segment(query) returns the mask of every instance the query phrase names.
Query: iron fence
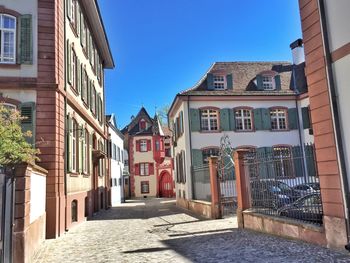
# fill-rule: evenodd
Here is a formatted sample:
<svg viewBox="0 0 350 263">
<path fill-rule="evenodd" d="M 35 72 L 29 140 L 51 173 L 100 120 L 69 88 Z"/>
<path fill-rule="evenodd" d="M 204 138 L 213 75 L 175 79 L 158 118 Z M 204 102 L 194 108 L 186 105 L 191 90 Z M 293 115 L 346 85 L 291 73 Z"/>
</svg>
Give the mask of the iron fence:
<svg viewBox="0 0 350 263">
<path fill-rule="evenodd" d="M 192 179 L 193 187 L 193 196 L 195 200 L 199 200 L 211 202 L 211 198 L 210 179 L 209 165 L 205 164 L 201 166 L 199 166 L 193 167 L 193 175 Z"/>
<path fill-rule="evenodd" d="M 314 145 L 308 145 L 289 147 L 260 148 L 247 154 L 244 159 L 245 174 L 248 176 L 251 208 L 254 212 L 263 214 L 293 219 L 320 225 L 322 224 L 323 213 L 319 180 L 316 167 L 314 149 Z"/>
</svg>

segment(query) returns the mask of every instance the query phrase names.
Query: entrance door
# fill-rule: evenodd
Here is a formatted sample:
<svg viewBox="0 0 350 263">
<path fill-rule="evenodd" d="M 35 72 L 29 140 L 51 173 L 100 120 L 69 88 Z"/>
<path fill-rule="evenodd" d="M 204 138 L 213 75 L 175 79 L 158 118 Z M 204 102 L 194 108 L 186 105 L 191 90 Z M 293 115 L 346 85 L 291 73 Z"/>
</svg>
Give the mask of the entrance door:
<svg viewBox="0 0 350 263">
<path fill-rule="evenodd" d="M 173 197 L 173 181 L 171 175 L 167 172 L 165 172 L 161 174 L 160 187 L 160 197 L 164 197 L 168 198 Z"/>
</svg>

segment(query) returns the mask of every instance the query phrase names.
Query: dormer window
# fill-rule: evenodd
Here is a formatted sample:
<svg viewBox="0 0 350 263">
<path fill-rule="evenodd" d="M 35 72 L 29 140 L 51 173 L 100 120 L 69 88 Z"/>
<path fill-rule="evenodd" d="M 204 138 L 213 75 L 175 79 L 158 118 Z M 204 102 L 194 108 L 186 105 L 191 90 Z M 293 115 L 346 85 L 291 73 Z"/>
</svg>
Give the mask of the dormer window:
<svg viewBox="0 0 350 263">
<path fill-rule="evenodd" d="M 272 76 L 268 76 L 264 75 L 266 76 L 262 76 L 262 85 L 264 90 L 274 90 L 275 88 L 274 78 Z"/>
<path fill-rule="evenodd" d="M 225 81 L 225 76 L 219 75 L 214 75 L 213 83 L 214 87 L 214 90 L 224 90 L 226 88 Z"/>
<path fill-rule="evenodd" d="M 259 90 L 272 91 L 277 91 L 281 90 L 281 75 L 274 71 L 264 71 L 266 72 L 262 72 L 256 76 L 256 80 L 255 84 L 257 85 L 257 89 Z"/>
</svg>

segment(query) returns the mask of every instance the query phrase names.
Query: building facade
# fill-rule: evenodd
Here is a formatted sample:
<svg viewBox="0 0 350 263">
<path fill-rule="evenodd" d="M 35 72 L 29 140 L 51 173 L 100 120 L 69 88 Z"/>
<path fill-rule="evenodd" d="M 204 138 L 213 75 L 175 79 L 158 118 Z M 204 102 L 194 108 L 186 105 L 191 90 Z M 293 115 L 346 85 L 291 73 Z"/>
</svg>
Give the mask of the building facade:
<svg viewBox="0 0 350 263">
<path fill-rule="evenodd" d="M 140 111 L 132 120 L 122 131 L 125 136 L 125 142 L 129 155 L 130 187 L 130 193 L 131 197 L 170 197 L 174 196 L 173 166 L 170 156 L 166 156 L 165 143 L 166 137 L 157 117 L 151 118 L 144 107 Z"/>
<path fill-rule="evenodd" d="M 293 147 L 314 142 L 309 121 L 307 89 L 304 74 L 304 62 L 300 59 L 293 64 L 286 62 L 235 62 L 215 63 L 194 87 L 176 95 L 168 114 L 170 126 L 174 134 L 173 154 L 176 168 L 176 195 L 178 200 L 210 200 L 210 187 L 209 178 L 199 178 L 193 175 L 194 169 L 202 167 L 208 164 L 208 156 L 218 156 L 220 148 L 220 140 L 226 134 L 233 148 L 249 148 L 258 153 L 271 151 L 291 154 Z M 295 42 L 291 47 L 297 52 L 302 50 L 302 42 Z"/>
<path fill-rule="evenodd" d="M 350 129 L 350 123 L 348 118 L 350 93 L 348 88 L 349 78 L 348 72 L 350 64 L 350 34 L 348 30 L 349 18 L 347 12 L 350 8 L 350 3 L 346 0 L 335 1 L 325 0 L 299 0 L 300 13 L 305 50 L 306 70 L 306 75 L 309 87 L 311 116 L 315 139 L 317 166 L 319 173 L 322 197 L 324 217 L 325 232 L 328 246 L 342 247 L 349 242 L 349 184 L 350 180 L 349 175 L 350 163 L 349 159 L 350 149 L 350 141 L 346 134 Z"/>
<path fill-rule="evenodd" d="M 106 206 L 107 191 L 109 180 L 106 171 L 105 155 L 107 134 L 104 117 L 104 68 L 114 68 L 113 61 L 97 3 L 93 0 L 87 1 L 68 0 L 64 1 L 46 1 L 42 0 L 20 1 L 3 0 L 0 8 L 1 30 L 6 37 L 1 39 L 1 48 L 2 52 L 0 60 L 0 99 L 2 103 L 18 108 L 26 119 L 22 121 L 23 130 L 32 130 L 33 136 L 27 140 L 41 150 L 38 164 L 48 171 L 46 191 L 46 213 L 47 219 L 46 238 L 56 238 L 77 223 L 84 221 L 86 217 Z"/>
<path fill-rule="evenodd" d="M 108 126 L 109 139 L 108 146 L 108 151 L 110 174 L 110 200 L 111 206 L 116 206 L 121 203 L 125 201 L 124 190 L 124 158 L 125 154 L 124 149 L 124 137 L 117 127 L 116 122 L 115 115 L 113 114 L 111 115 L 107 115 L 106 119 Z"/>
</svg>

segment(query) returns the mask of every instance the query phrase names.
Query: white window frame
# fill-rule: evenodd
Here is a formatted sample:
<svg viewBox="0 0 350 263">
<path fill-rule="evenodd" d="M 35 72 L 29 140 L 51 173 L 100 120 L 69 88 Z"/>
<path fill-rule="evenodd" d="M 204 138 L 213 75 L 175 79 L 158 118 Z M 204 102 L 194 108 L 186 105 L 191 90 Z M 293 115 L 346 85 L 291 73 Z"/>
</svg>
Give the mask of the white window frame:
<svg viewBox="0 0 350 263">
<path fill-rule="evenodd" d="M 147 152 L 148 150 L 147 140 L 140 140 L 140 152 Z"/>
<path fill-rule="evenodd" d="M 140 176 L 148 176 L 149 174 L 149 163 L 140 163 Z"/>
<path fill-rule="evenodd" d="M 252 131 L 253 129 L 252 115 L 252 111 L 251 109 L 239 108 L 237 109 L 235 109 L 235 124 L 236 130 L 241 131 Z M 241 122 L 242 126 L 242 128 L 238 128 L 238 122 Z M 246 112 L 247 114 L 247 115 L 245 114 Z"/>
<path fill-rule="evenodd" d="M 274 77 L 271 75 L 262 75 L 262 88 L 265 90 L 275 90 L 275 84 Z"/>
<path fill-rule="evenodd" d="M 218 131 L 219 129 L 219 111 L 215 109 L 209 109 L 201 109 L 200 112 L 201 130 L 204 131 Z"/>
<path fill-rule="evenodd" d="M 0 63 L 3 64 L 14 64 L 16 63 L 17 45 L 16 46 L 17 38 L 17 18 L 14 16 L 6 14 L 0 14 L 0 31 L 1 37 L 0 48 L 1 52 L 0 55 Z M 6 32 L 13 33 L 14 36 L 13 41 L 13 56 L 6 58 L 10 61 L 4 61 L 4 33 Z M 14 20 L 14 25 L 15 25 L 13 29 L 9 28 L 4 28 L 3 23 L 4 16 Z"/>
<path fill-rule="evenodd" d="M 140 190 L 141 194 L 149 194 L 150 192 L 149 185 L 149 181 L 141 181 L 140 184 L 140 188 L 141 188 Z M 149 191 L 145 192 L 147 191 L 143 191 L 143 185 L 147 186 L 147 190 Z"/>
<path fill-rule="evenodd" d="M 214 75 L 213 78 L 213 86 L 214 90 L 225 90 L 227 86 L 226 85 L 226 77 L 223 75 Z"/>
<path fill-rule="evenodd" d="M 287 110 L 282 108 L 276 108 L 270 110 L 271 126 L 271 130 L 286 130 L 288 129 L 287 118 Z M 276 125 L 274 128 L 274 123 L 276 123 Z"/>
</svg>

